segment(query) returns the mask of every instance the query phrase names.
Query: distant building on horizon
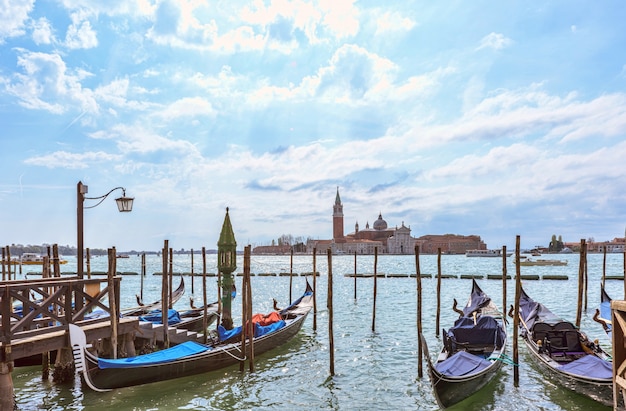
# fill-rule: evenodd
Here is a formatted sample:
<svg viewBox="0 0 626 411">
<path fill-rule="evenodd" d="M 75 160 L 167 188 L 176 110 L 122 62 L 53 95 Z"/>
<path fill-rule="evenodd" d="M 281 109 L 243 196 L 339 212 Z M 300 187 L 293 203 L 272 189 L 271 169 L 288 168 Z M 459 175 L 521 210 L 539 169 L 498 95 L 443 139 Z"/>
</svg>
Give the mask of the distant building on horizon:
<svg viewBox="0 0 626 411">
<path fill-rule="evenodd" d="M 333 254 L 374 254 L 376 247 L 379 254 L 414 254 L 415 245 L 419 245 L 421 253 L 437 253 L 440 247 L 442 253 L 451 254 L 463 254 L 467 250 L 488 248 L 478 235 L 465 236 L 452 234 L 438 235 L 427 235 L 417 238 L 411 237 L 411 229 L 402 222 L 400 227 L 389 228 L 387 222 L 383 219 L 381 211 L 371 227 L 367 221 L 365 229 L 361 229 L 356 221 L 354 232 L 344 235 L 344 219 L 342 202 L 337 188 L 336 196 L 333 208 L 333 238 L 328 240 L 308 240 L 306 247 L 307 253 L 313 253 L 314 249 L 319 253 L 326 253 L 329 248 Z"/>
</svg>

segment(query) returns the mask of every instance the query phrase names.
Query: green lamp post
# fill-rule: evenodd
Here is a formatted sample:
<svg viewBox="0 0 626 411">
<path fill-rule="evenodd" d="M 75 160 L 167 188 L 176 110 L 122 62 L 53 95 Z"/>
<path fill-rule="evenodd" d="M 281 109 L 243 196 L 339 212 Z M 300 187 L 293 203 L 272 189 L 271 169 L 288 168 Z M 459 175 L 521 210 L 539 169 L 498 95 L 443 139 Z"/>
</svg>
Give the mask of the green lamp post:
<svg viewBox="0 0 626 411">
<path fill-rule="evenodd" d="M 226 207 L 226 213 L 222 228 L 218 242 L 218 270 L 221 274 L 222 278 L 222 326 L 229 330 L 233 328 L 231 300 L 232 301 L 233 272 L 237 268 L 236 263 L 236 242 L 229 216 L 229 209 Z"/>
</svg>

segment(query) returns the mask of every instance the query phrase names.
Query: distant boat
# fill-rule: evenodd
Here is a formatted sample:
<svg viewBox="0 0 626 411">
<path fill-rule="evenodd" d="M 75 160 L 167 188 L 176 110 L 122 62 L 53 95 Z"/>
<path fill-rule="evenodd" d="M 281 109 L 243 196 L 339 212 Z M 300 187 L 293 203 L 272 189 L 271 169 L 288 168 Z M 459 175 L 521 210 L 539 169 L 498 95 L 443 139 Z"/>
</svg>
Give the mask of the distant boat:
<svg viewBox="0 0 626 411">
<path fill-rule="evenodd" d="M 520 260 L 520 266 L 564 266 L 568 264 L 568 261 L 556 260 L 537 259 L 535 260 L 528 258 L 524 260 Z"/>
<path fill-rule="evenodd" d="M 38 254 L 34 253 L 23 253 L 18 262 L 22 265 L 44 265 L 44 257 Z M 59 260 L 59 264 L 66 264 L 68 260 Z M 53 258 L 50 258 L 50 264 L 53 264 Z"/>
<path fill-rule="evenodd" d="M 467 258 L 468 257 L 502 257 L 502 251 L 499 249 L 488 249 L 484 250 L 467 250 L 465 254 Z M 513 252 L 505 254 L 507 257 L 511 256 Z"/>
<path fill-rule="evenodd" d="M 116 255 L 116 258 L 127 258 L 131 257 L 127 254 L 120 254 Z"/>
</svg>

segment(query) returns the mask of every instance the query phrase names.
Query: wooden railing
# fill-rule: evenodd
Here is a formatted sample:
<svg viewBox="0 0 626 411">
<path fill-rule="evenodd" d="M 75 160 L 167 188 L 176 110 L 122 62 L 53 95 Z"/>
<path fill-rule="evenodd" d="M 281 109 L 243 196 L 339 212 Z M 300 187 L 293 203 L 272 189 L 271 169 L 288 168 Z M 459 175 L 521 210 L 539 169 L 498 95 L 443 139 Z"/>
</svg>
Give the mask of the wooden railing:
<svg viewBox="0 0 626 411">
<path fill-rule="evenodd" d="M 50 278 L 34 280 L 17 280 L 0 282 L 0 346 L 9 346 L 14 340 L 32 337 L 50 332 L 67 329 L 69 323 L 84 324 L 109 320 L 111 315 L 108 300 L 106 305 L 102 300 L 107 299 L 109 295 L 108 279 L 79 279 L 75 277 L 68 278 Z M 98 308 L 108 314 L 99 319 L 85 320 L 87 314 Z M 119 301 L 120 277 L 116 275 L 113 279 L 114 294 Z M 114 315 L 119 318 L 119 309 Z"/>
<path fill-rule="evenodd" d="M 613 362 L 613 406 L 614 410 L 621 409 L 621 403 L 626 404 L 626 346 L 624 342 L 624 337 L 626 333 L 626 301 L 620 300 L 611 300 L 612 318 L 612 330 Z"/>
</svg>

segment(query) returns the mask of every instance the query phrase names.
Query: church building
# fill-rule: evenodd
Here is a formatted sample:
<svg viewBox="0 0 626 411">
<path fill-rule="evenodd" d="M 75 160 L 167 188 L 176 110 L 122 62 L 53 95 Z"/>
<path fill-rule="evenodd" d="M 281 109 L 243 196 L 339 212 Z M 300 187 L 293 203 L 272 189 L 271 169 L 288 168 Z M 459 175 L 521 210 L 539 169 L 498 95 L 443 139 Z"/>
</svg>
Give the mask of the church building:
<svg viewBox="0 0 626 411">
<path fill-rule="evenodd" d="M 389 228 L 381 213 L 370 228 L 369 221 L 363 230 L 359 229 L 359 225 L 356 221 L 354 232 L 344 235 L 344 224 L 343 205 L 342 205 L 338 189 L 333 207 L 333 240 L 309 240 L 306 251 L 312 253 L 314 248 L 319 253 L 325 253 L 330 248 L 333 254 L 374 254 L 376 247 L 379 254 L 412 254 L 417 240 L 411 236 L 411 229 L 403 224 L 399 227 Z"/>
</svg>

